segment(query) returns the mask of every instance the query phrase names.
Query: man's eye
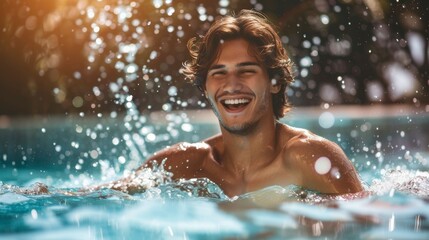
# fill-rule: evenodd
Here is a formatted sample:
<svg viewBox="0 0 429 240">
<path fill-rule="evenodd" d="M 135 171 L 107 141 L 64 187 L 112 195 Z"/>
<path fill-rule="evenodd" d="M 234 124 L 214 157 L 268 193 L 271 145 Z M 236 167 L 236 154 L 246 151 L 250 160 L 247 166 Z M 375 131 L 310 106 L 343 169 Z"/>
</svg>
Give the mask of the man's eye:
<svg viewBox="0 0 429 240">
<path fill-rule="evenodd" d="M 256 73 L 256 71 L 252 69 L 246 69 L 241 71 L 240 70 L 240 74 L 252 74 Z"/>
<path fill-rule="evenodd" d="M 225 74 L 225 72 L 221 71 L 217 72 L 214 72 L 210 75 L 214 77 L 220 76 L 224 76 Z"/>
</svg>

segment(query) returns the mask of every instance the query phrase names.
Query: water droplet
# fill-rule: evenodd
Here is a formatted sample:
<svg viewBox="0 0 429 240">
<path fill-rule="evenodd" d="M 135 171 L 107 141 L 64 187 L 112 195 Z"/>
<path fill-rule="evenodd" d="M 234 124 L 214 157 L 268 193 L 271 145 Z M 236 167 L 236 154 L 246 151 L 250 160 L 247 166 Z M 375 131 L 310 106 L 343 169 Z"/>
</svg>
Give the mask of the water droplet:
<svg viewBox="0 0 429 240">
<path fill-rule="evenodd" d="M 120 156 L 119 158 L 118 156 L 118 162 L 121 164 L 125 164 L 126 162 L 126 160 L 124 156 Z"/>
<path fill-rule="evenodd" d="M 323 128 L 328 129 L 326 128 L 330 128 L 334 125 L 335 121 L 335 118 L 333 114 L 329 112 L 323 112 L 319 117 L 319 125 Z"/>
<path fill-rule="evenodd" d="M 81 73 L 77 71 L 76 72 L 75 71 L 73 75 L 75 79 L 81 79 Z"/>
<path fill-rule="evenodd" d="M 34 209 L 31 210 L 31 215 L 33 219 L 38 219 L 38 212 Z"/>
<path fill-rule="evenodd" d="M 134 63 L 132 63 L 130 64 L 125 67 L 125 71 L 127 74 L 131 74 L 137 72 L 138 68 L 138 66 Z"/>
<path fill-rule="evenodd" d="M 114 93 L 119 91 L 120 88 L 118 84 L 112 82 L 112 83 L 109 84 L 109 87 L 111 91 L 112 92 Z"/>
<path fill-rule="evenodd" d="M 171 96 L 177 96 L 177 87 L 173 86 L 171 86 L 168 90 L 168 95 Z"/>
<path fill-rule="evenodd" d="M 330 21 L 328 16 L 324 14 L 323 13 L 320 17 L 321 22 L 325 25 L 328 25 Z"/>
<path fill-rule="evenodd" d="M 341 177 L 341 175 L 338 169 L 339 168 L 334 168 L 336 167 L 332 168 L 331 172 L 331 176 L 335 179 L 340 179 Z"/>
<path fill-rule="evenodd" d="M 165 81 L 170 82 L 172 80 L 172 76 L 170 75 L 166 75 L 164 78 Z"/>
<path fill-rule="evenodd" d="M 148 57 L 152 60 L 156 58 L 158 54 L 156 51 L 153 51 L 150 53 L 150 57 Z"/>
<path fill-rule="evenodd" d="M 168 16 L 172 16 L 175 11 L 176 10 L 172 7 L 169 7 L 167 10 L 167 14 Z"/>
<path fill-rule="evenodd" d="M 75 97 L 74 97 L 72 101 L 72 103 L 75 108 L 79 108 L 82 107 L 83 103 L 83 98 L 79 96 Z"/>
<path fill-rule="evenodd" d="M 307 57 L 303 57 L 300 61 L 300 65 L 303 67 L 310 67 L 312 64 L 312 59 L 310 57 L 306 56 Z"/>
<path fill-rule="evenodd" d="M 61 146 L 60 145 L 56 145 L 55 148 L 56 151 L 59 152 L 61 151 Z"/>
<path fill-rule="evenodd" d="M 112 139 L 112 143 L 115 145 L 118 145 L 120 141 L 117 137 L 116 137 Z"/>
<path fill-rule="evenodd" d="M 91 152 L 89 153 L 91 158 L 96 159 L 98 158 L 99 154 L 97 150 L 91 150 L 93 151 L 89 151 Z"/>
<path fill-rule="evenodd" d="M 156 135 L 152 133 L 148 133 L 150 134 L 147 134 L 146 138 L 148 142 L 154 142 L 156 139 Z"/>
<path fill-rule="evenodd" d="M 330 171 L 331 167 L 331 162 L 329 158 L 325 157 L 321 157 L 317 159 L 314 166 L 317 173 L 322 175 L 328 173 Z"/>
<path fill-rule="evenodd" d="M 183 123 L 181 126 L 181 129 L 186 132 L 190 132 L 193 131 L 193 126 L 191 124 L 187 123 Z"/>
<path fill-rule="evenodd" d="M 161 0 L 153 0 L 152 3 L 155 8 L 159 8 L 162 7 L 163 3 L 163 1 Z"/>
<path fill-rule="evenodd" d="M 172 105 L 170 103 L 166 103 L 162 105 L 162 109 L 167 112 L 170 112 L 172 109 Z"/>
<path fill-rule="evenodd" d="M 125 65 L 123 62 L 119 61 L 117 63 L 116 61 L 115 67 L 117 70 L 121 70 L 124 69 Z"/>
</svg>

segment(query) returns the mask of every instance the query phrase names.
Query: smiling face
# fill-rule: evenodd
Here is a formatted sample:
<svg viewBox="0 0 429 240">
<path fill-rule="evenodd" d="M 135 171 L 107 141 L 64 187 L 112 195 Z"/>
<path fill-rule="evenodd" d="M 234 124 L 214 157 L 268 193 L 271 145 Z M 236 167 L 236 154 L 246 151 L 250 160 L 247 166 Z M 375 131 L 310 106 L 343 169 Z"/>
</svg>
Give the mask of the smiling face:
<svg viewBox="0 0 429 240">
<path fill-rule="evenodd" d="M 219 56 L 210 66 L 207 75 L 205 89 L 206 95 L 222 127 L 229 132 L 242 135 L 251 132 L 263 120 L 273 121 L 274 117 L 272 105 L 272 98 L 271 94 L 279 91 L 279 88 L 271 85 L 266 69 L 262 66 L 252 54 L 250 45 L 246 40 L 242 39 L 227 40 L 219 46 Z"/>
</svg>

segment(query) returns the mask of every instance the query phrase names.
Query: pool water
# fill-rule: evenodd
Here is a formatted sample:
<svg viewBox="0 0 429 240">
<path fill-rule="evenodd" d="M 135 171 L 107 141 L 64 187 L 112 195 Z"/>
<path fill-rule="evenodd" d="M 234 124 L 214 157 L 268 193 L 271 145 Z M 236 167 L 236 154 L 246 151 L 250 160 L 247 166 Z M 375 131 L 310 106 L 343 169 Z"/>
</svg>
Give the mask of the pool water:
<svg viewBox="0 0 429 240">
<path fill-rule="evenodd" d="M 286 239 L 429 239 L 429 183 L 428 160 L 427 114 L 392 116 L 380 118 L 343 117 L 340 113 L 334 113 L 334 125 L 330 128 L 320 122 L 325 120 L 301 112 L 290 115 L 285 121 L 293 125 L 307 128 L 340 144 L 359 171 L 367 191 L 362 193 L 333 196 L 322 195 L 294 186 L 273 186 L 229 199 L 217 185 L 206 179 L 194 179 L 177 182 L 171 182 L 161 169 L 148 170 L 146 177 L 153 186 L 143 193 L 131 195 L 112 190 L 86 191 L 85 187 L 118 178 L 143 162 L 144 157 L 165 146 L 178 141 L 197 141 L 218 132 L 216 123 L 193 123 L 176 119 L 174 124 L 141 120 L 144 131 L 135 136 L 118 121 L 102 119 L 57 119 L 22 121 L 12 121 L 8 127 L 0 129 L 3 144 L 0 169 L 0 239 Z"/>
<path fill-rule="evenodd" d="M 1 226 L 1 239 L 180 239 L 207 239 L 244 238 L 278 239 L 287 237 L 289 239 L 310 239 L 314 237 L 327 237 L 331 239 L 427 239 L 429 226 L 428 222 L 429 210 L 428 199 L 394 191 L 378 195 L 365 196 L 357 195 L 349 195 L 333 197 L 322 196 L 293 187 L 286 188 L 275 186 L 241 196 L 235 199 L 229 199 L 212 183 L 206 180 L 193 181 L 179 184 L 165 184 L 149 190 L 144 193 L 131 196 L 118 191 L 104 190 L 81 194 L 77 189 L 54 189 L 48 194 L 37 195 L 16 193 L 10 190 L 10 186 L 2 185 L 0 199 Z M 429 183 L 427 179 L 421 182 L 411 178 L 409 182 L 417 182 L 428 191 Z M 400 173 L 406 175 L 410 173 Z"/>
</svg>

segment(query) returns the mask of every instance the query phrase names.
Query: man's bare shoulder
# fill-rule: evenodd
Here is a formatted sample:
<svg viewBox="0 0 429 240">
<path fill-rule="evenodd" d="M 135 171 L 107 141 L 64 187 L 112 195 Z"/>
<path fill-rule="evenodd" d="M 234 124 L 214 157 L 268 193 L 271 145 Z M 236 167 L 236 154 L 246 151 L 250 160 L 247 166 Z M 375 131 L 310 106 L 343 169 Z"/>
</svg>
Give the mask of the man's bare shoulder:
<svg viewBox="0 0 429 240">
<path fill-rule="evenodd" d="M 147 160 L 145 164 L 141 166 L 138 170 L 146 168 L 151 167 L 155 164 L 159 165 L 163 164 L 165 169 L 174 173 L 175 173 L 175 177 L 189 177 L 188 175 L 197 169 L 201 169 L 204 164 L 208 159 L 212 159 L 213 150 L 218 143 L 220 137 L 214 136 L 214 137 L 204 140 L 200 142 L 191 143 L 187 142 L 180 142 L 173 145 L 165 148 L 155 153 Z"/>
<path fill-rule="evenodd" d="M 306 129 L 296 128 L 284 125 L 282 129 L 283 133 L 288 136 L 284 142 L 283 147 L 283 158 L 285 165 L 294 170 L 294 172 L 301 174 L 299 177 L 302 185 L 324 192 L 353 192 L 361 190 L 360 183 L 353 165 L 349 160 L 342 149 L 336 143 L 315 134 Z M 347 182 L 351 186 L 345 186 Z"/>
<path fill-rule="evenodd" d="M 313 133 L 306 129 L 293 127 L 284 125 L 282 131 L 288 137 L 283 144 L 283 148 L 284 160 L 293 165 L 300 164 L 298 165 L 307 164 L 313 164 L 322 157 L 329 159 L 331 163 L 336 163 L 348 168 L 350 168 L 351 164 L 341 148 L 335 143 L 327 139 Z"/>
<path fill-rule="evenodd" d="M 188 142 L 180 142 L 170 146 L 169 146 L 155 153 L 147 160 L 148 164 L 154 161 L 159 163 L 165 160 L 170 162 L 171 161 L 176 161 L 184 159 L 185 160 L 192 156 L 198 155 L 200 154 L 209 152 L 211 148 L 207 143 L 203 142 L 190 143 Z"/>
</svg>

